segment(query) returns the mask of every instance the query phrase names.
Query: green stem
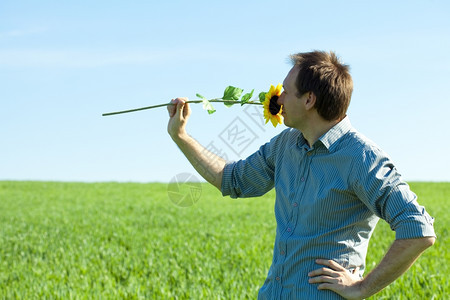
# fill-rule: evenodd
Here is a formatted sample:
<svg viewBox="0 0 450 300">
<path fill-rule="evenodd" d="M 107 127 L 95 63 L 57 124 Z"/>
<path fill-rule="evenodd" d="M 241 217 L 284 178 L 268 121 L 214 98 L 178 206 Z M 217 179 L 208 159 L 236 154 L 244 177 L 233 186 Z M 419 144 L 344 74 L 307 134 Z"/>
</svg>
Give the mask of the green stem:
<svg viewBox="0 0 450 300">
<path fill-rule="evenodd" d="M 167 106 L 170 105 L 174 105 L 171 103 L 164 103 L 166 104 L 162 104 L 150 106 L 139 108 L 121 111 L 106 113 L 102 114 L 102 116 L 107 116 L 126 113 L 133 112 L 150 109 Z M 209 102 L 218 103 L 224 103 L 241 104 L 241 101 L 226 100 L 218 99 L 211 99 L 213 100 L 208 100 Z M 260 102 L 249 101 L 242 104 L 247 104 L 262 105 L 262 103 Z M 201 103 L 204 101 L 202 100 L 189 100 L 191 101 L 186 101 L 186 103 Z"/>
</svg>

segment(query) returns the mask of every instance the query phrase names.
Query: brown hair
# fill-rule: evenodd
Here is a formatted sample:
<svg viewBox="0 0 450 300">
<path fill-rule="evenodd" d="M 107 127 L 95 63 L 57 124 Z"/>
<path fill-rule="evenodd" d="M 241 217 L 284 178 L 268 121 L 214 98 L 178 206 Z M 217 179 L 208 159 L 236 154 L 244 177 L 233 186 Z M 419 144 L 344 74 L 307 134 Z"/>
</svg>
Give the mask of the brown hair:
<svg viewBox="0 0 450 300">
<path fill-rule="evenodd" d="M 353 88 L 353 82 L 349 70 L 349 66 L 341 63 L 334 52 L 312 51 L 313 52 L 298 53 L 290 56 L 292 63 L 299 66 L 299 72 L 296 81 L 296 86 L 300 96 L 307 92 L 313 92 L 316 97 L 315 107 L 321 117 L 329 121 L 339 119 L 344 117 L 349 106 Z"/>
</svg>

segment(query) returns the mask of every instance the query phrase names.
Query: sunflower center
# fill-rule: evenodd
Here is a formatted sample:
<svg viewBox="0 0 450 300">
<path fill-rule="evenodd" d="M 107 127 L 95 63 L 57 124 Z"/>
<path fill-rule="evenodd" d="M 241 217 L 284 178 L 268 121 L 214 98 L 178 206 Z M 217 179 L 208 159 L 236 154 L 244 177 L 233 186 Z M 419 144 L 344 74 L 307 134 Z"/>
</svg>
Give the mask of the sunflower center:
<svg viewBox="0 0 450 300">
<path fill-rule="evenodd" d="M 272 115 L 275 115 L 279 113 L 282 106 L 278 105 L 277 101 L 279 97 L 279 96 L 274 95 L 270 100 L 269 106 L 269 110 Z"/>
</svg>

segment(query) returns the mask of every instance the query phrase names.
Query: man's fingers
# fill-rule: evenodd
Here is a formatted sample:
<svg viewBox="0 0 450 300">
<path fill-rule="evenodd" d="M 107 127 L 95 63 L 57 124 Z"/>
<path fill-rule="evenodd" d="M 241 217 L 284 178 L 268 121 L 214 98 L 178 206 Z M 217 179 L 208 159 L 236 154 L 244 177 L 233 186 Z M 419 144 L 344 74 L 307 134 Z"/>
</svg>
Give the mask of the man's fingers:
<svg viewBox="0 0 450 300">
<path fill-rule="evenodd" d="M 177 104 L 176 111 L 177 118 L 182 119 L 183 119 L 187 118 L 190 114 L 190 110 L 189 103 L 187 103 L 188 99 L 189 98 L 182 97 L 180 98 L 176 98 L 175 100 Z"/>
<path fill-rule="evenodd" d="M 180 116 L 183 116 L 184 109 L 185 103 L 183 99 L 178 98 L 174 100 L 178 101 L 177 102 L 176 107 L 176 114 L 177 118 L 180 118 Z"/>
<path fill-rule="evenodd" d="M 319 276 L 311 278 L 307 281 L 310 283 L 330 283 L 334 284 L 339 283 L 339 279 L 334 277 L 326 276 Z"/>
<path fill-rule="evenodd" d="M 312 284 L 317 284 L 317 289 L 322 290 L 327 289 L 335 292 L 346 298 L 353 298 L 353 295 L 360 295 L 361 293 L 359 285 L 362 279 L 356 274 L 359 272 L 360 267 L 355 267 L 353 272 L 346 269 L 333 260 L 317 259 L 315 262 L 323 267 L 312 271 L 308 273 L 309 278 L 308 282 Z"/>
<path fill-rule="evenodd" d="M 184 104 L 183 112 L 183 116 L 186 118 L 190 116 L 191 112 L 189 103 L 187 103 L 187 98 L 186 101 Z"/>
<path fill-rule="evenodd" d="M 338 271 L 342 271 L 346 270 L 345 268 L 340 265 L 336 262 L 332 260 L 318 259 L 317 258 L 316 263 L 319 264 L 327 266 L 332 269 Z"/>
<path fill-rule="evenodd" d="M 176 100 L 174 99 L 172 99 L 170 103 L 171 104 L 167 106 L 167 109 L 169 113 L 169 116 L 172 117 L 175 115 L 176 111 L 177 104 L 176 106 Z"/>
<path fill-rule="evenodd" d="M 187 102 L 187 98 L 177 98 L 171 100 L 170 105 L 167 106 L 167 109 L 170 117 L 174 117 L 178 112 L 178 116 L 182 115 L 183 116 L 187 115 L 186 114 L 185 106 L 187 105 L 186 100 Z"/>
<path fill-rule="evenodd" d="M 312 277 L 314 276 L 325 275 L 334 277 L 337 276 L 337 273 L 334 271 L 328 268 L 321 268 L 312 271 L 308 273 L 308 276 Z"/>
</svg>

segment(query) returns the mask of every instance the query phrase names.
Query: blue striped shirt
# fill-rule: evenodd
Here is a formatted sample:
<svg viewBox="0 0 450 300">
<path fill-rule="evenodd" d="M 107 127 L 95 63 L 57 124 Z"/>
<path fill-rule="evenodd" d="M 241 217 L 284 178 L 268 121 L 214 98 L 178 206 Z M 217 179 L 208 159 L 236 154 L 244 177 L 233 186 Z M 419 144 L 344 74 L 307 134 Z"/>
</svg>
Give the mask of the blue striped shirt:
<svg viewBox="0 0 450 300">
<path fill-rule="evenodd" d="M 246 159 L 227 164 L 224 169 L 221 189 L 224 196 L 229 194 L 232 198 L 261 196 L 275 187 L 276 198 L 274 211 L 277 225 L 272 264 L 265 281 L 259 292 L 258 299 L 343 299 L 337 294 L 328 290 L 317 290 L 317 284 L 308 283 L 308 272 L 324 266 L 314 263 L 317 258 L 331 259 L 350 270 L 360 266 L 360 276 L 364 273 L 365 260 L 370 237 L 379 219 L 384 219 L 395 232 L 397 239 L 403 239 L 434 236 L 433 219 L 417 201 L 417 197 L 402 179 L 390 158 L 372 142 L 354 129 L 347 116 L 321 137 L 313 146 L 309 147 L 301 132 L 295 129 L 286 129 Z"/>
</svg>

